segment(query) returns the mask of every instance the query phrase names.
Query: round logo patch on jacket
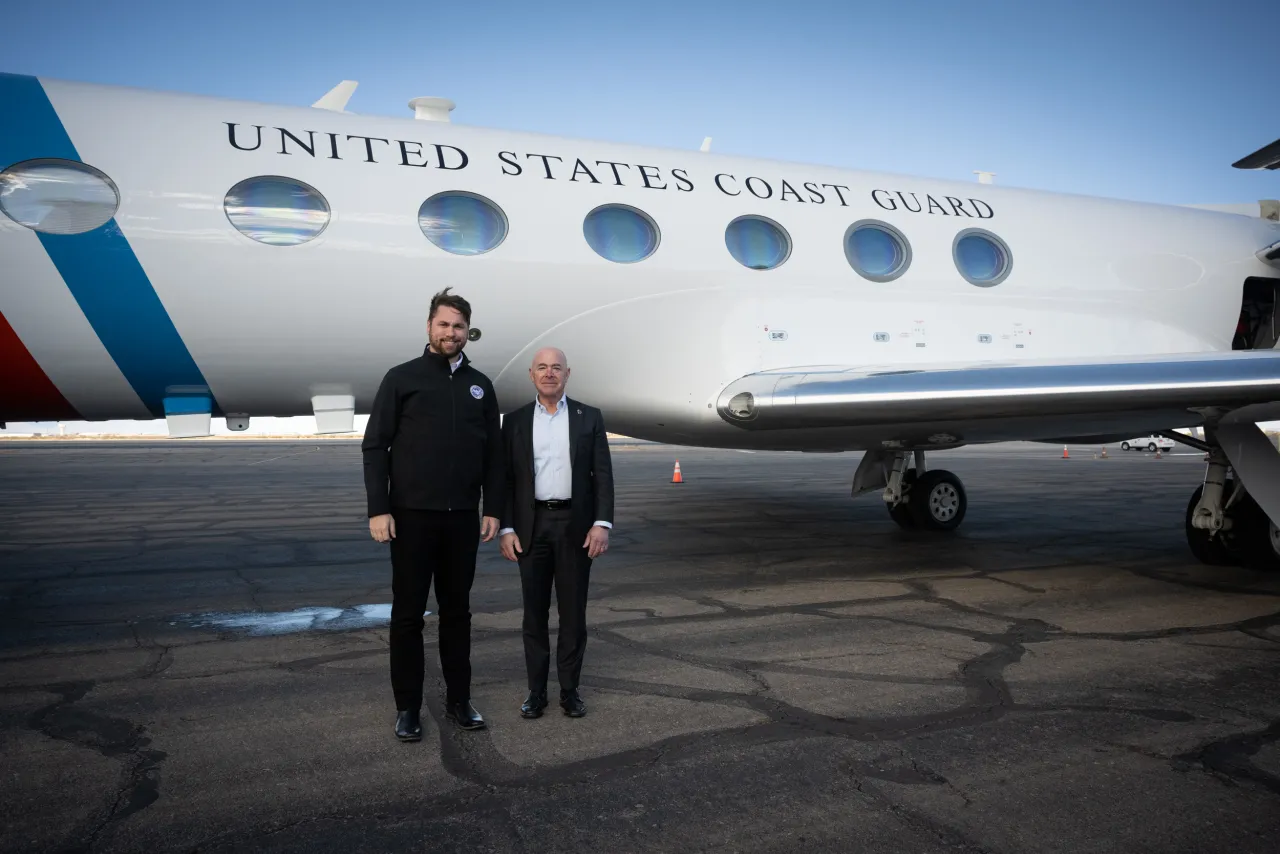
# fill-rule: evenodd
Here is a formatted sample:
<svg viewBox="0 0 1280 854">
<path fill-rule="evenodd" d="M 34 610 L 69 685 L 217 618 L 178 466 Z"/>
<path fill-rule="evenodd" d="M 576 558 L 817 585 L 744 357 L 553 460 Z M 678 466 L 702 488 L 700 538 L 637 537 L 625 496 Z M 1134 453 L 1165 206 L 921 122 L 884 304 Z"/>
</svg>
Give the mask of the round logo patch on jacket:
<svg viewBox="0 0 1280 854">
<path fill-rule="evenodd" d="M 472 385 L 470 388 L 470 392 L 473 397 L 478 400 L 483 398 L 484 394 L 484 390 L 480 386 L 476 385 Z"/>
</svg>

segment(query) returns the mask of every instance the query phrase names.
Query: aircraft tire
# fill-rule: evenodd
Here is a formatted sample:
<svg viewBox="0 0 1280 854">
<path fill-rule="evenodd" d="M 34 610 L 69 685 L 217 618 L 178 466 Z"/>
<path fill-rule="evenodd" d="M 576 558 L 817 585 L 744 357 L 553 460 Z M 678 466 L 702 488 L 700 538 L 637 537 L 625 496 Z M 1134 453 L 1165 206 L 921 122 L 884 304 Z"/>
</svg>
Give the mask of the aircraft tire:
<svg viewBox="0 0 1280 854">
<path fill-rule="evenodd" d="M 1233 566 L 1239 563 L 1221 532 L 1212 538 L 1209 531 L 1193 527 L 1192 522 L 1194 511 L 1200 500 L 1203 490 L 1202 485 L 1194 491 L 1188 504 L 1185 516 L 1185 532 L 1189 548 L 1200 563 L 1212 566 Z M 1224 491 L 1224 495 L 1230 495 L 1230 483 Z"/>
<path fill-rule="evenodd" d="M 909 504 L 906 501 L 896 506 L 886 505 L 891 519 L 903 530 L 913 530 L 917 527 L 915 519 L 911 512 Z"/>
<path fill-rule="evenodd" d="M 911 512 L 909 498 L 911 488 L 915 481 L 915 469 L 908 469 L 903 475 L 903 488 L 906 493 L 904 500 L 896 506 L 885 504 L 891 519 L 903 530 L 913 530 L 917 527 L 915 519 Z"/>
<path fill-rule="evenodd" d="M 1280 531 L 1251 496 L 1246 496 L 1229 511 L 1233 524 L 1229 545 L 1246 567 L 1257 571 L 1274 572 L 1280 571 Z"/>
<path fill-rule="evenodd" d="M 959 527 L 964 518 L 967 507 L 967 500 L 961 480 L 950 472 L 943 470 L 932 470 L 921 476 L 913 486 L 909 496 L 909 508 L 917 526 L 921 529 L 935 531 L 952 531 Z"/>
</svg>

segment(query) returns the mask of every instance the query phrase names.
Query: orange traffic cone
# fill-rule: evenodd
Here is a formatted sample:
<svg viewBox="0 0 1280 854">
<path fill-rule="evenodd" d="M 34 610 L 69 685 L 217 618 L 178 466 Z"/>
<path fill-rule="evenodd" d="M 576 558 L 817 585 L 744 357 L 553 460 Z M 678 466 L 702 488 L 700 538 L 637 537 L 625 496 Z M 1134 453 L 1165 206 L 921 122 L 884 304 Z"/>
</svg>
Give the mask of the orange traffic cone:
<svg viewBox="0 0 1280 854">
<path fill-rule="evenodd" d="M 1162 451 L 1160 447 L 1157 447 L 1156 453 L 1155 456 L 1156 459 L 1161 459 L 1162 457 Z"/>
<path fill-rule="evenodd" d="M 1106 446 L 1104 444 L 1101 451 L 1101 459 L 1108 459 L 1108 454 Z"/>
<path fill-rule="evenodd" d="M 1062 458 L 1064 459 L 1068 459 L 1069 457 L 1068 449 L 1066 445 L 1064 445 L 1063 453 Z"/>
<path fill-rule="evenodd" d="M 674 484 L 678 484 L 683 482 L 679 460 L 675 462 L 673 477 L 671 482 Z"/>
</svg>

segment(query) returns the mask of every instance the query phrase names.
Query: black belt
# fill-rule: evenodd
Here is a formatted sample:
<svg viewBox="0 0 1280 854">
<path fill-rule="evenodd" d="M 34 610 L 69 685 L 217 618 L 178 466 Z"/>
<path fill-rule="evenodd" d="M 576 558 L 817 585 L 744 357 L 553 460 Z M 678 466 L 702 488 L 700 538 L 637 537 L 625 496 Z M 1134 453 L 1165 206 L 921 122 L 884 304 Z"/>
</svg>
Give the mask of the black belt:
<svg viewBox="0 0 1280 854">
<path fill-rule="evenodd" d="M 534 505 L 538 507 L 551 510 L 569 509 L 571 506 L 571 500 L 535 500 Z"/>
</svg>

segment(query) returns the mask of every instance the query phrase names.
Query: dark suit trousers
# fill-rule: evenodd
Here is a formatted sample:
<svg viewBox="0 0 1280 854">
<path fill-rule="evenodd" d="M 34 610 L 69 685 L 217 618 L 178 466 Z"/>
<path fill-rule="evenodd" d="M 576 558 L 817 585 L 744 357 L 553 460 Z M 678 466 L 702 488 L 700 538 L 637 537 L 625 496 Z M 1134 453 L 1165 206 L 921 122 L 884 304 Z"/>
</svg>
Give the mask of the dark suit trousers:
<svg viewBox="0 0 1280 854">
<path fill-rule="evenodd" d="M 550 510 L 540 507 L 535 510 L 532 543 L 525 545 L 519 560 L 524 605 L 523 636 L 529 690 L 545 691 L 548 679 L 550 656 L 548 620 L 551 592 L 554 583 L 558 607 L 557 670 L 561 691 L 576 689 L 579 683 L 587 638 L 585 615 L 591 562 L 581 540 L 570 535 L 571 510 Z"/>
<path fill-rule="evenodd" d="M 433 511 L 400 509 L 392 511 L 397 534 L 391 543 L 393 601 L 390 628 L 390 665 L 392 686 L 398 710 L 418 710 L 422 704 L 424 673 L 423 617 L 434 578 L 439 612 L 439 651 L 449 704 L 470 698 L 470 624 L 469 595 L 474 578 L 479 538 L 478 510 Z"/>
</svg>

